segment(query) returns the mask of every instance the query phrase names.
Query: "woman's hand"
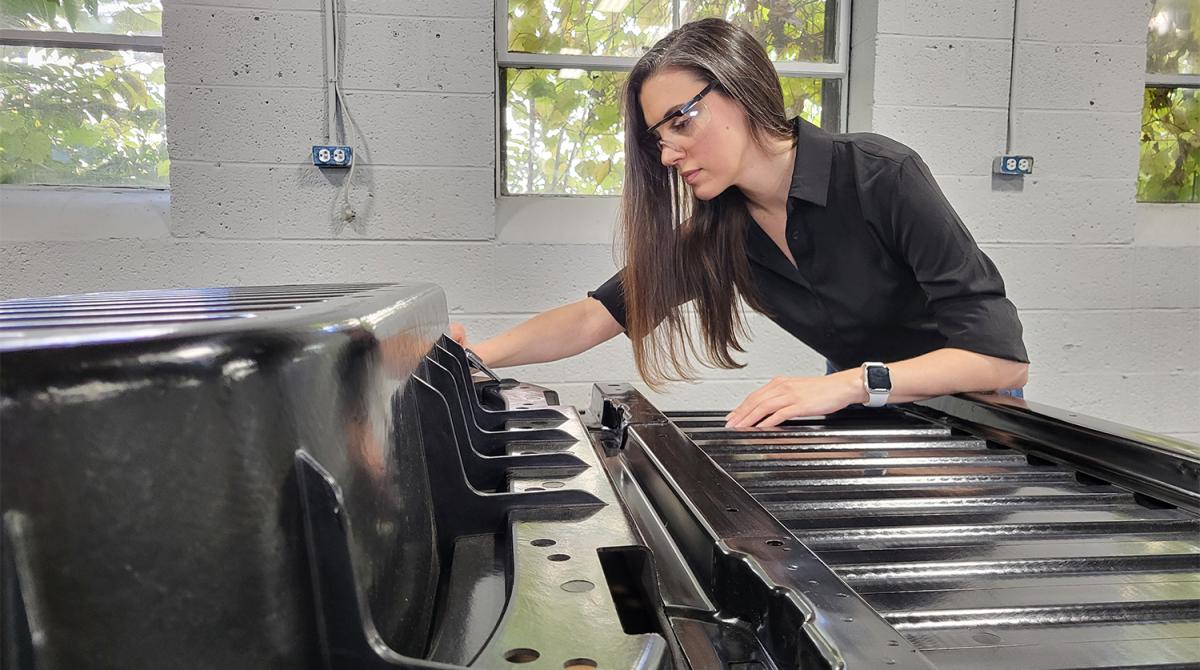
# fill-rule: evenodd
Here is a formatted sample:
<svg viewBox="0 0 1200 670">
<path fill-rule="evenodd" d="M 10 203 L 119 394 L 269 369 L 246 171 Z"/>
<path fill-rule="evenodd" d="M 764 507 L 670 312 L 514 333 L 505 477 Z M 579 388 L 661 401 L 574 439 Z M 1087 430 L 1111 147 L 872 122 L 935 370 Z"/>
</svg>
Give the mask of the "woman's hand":
<svg viewBox="0 0 1200 670">
<path fill-rule="evenodd" d="M 868 399 L 858 368 L 818 377 L 778 377 L 751 394 L 726 417 L 726 427 L 741 428 L 753 426 L 760 427 L 775 426 L 790 418 L 802 416 L 824 415 L 838 411 L 853 403 L 864 402 Z"/>
<path fill-rule="evenodd" d="M 448 328 L 450 337 L 457 343 L 465 348 L 469 348 L 466 332 L 464 326 L 459 323 L 450 323 Z"/>
</svg>

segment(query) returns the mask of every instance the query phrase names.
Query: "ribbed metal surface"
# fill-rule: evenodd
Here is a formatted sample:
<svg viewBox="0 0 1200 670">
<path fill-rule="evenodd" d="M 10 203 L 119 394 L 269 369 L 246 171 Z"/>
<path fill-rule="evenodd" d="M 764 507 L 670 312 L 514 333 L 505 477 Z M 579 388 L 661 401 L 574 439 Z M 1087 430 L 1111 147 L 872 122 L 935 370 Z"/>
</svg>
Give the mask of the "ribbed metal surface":
<svg viewBox="0 0 1200 670">
<path fill-rule="evenodd" d="M 348 284 L 344 285 L 312 285 L 203 289 L 194 289 L 112 292 L 30 298 L 0 301 L 0 335 L 13 336 L 27 330 L 147 325 L 252 318 L 258 313 L 298 309 L 307 304 L 324 302 L 387 286 L 383 284 Z"/>
<path fill-rule="evenodd" d="M 744 431 L 724 430 L 720 412 L 667 413 L 680 428 L 939 668 L 1196 667 L 1200 664 L 1200 518 L 1188 511 L 1161 505 L 1123 489 L 899 411 L 886 410 L 830 420 L 797 420 L 776 429 Z"/>
</svg>

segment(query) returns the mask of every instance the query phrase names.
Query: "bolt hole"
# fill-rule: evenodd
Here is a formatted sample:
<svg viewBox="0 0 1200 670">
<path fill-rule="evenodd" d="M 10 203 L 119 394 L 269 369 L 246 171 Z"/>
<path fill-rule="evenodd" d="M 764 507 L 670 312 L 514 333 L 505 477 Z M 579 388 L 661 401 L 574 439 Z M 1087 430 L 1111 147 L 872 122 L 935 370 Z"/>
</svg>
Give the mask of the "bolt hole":
<svg viewBox="0 0 1200 670">
<path fill-rule="evenodd" d="M 542 486 L 549 489 L 560 488 L 564 487 L 564 483 L 556 481 L 550 481 L 546 482 L 542 482 Z"/>
<path fill-rule="evenodd" d="M 773 539 L 765 541 L 767 545 L 777 547 L 783 546 L 784 542 L 778 539 Z"/>
<path fill-rule="evenodd" d="M 595 588 L 595 584 L 593 582 L 585 580 L 572 580 L 562 584 L 561 587 L 564 590 L 569 592 L 580 593 L 589 591 Z"/>
<path fill-rule="evenodd" d="M 888 646 L 890 646 L 895 647 L 900 645 L 900 642 L 897 640 L 889 640 L 888 642 Z"/>
<path fill-rule="evenodd" d="M 585 670 L 598 667 L 597 661 L 587 658 L 577 658 L 566 661 L 564 664 L 564 670 Z"/>
<path fill-rule="evenodd" d="M 991 633 L 983 631 L 973 631 L 972 639 L 982 644 L 996 644 L 1002 641 L 1001 636 Z"/>
<path fill-rule="evenodd" d="M 549 561 L 560 562 L 570 560 L 571 556 L 566 554 L 552 554 L 547 557 Z"/>
<path fill-rule="evenodd" d="M 787 569 L 793 571 L 797 570 L 799 566 L 795 564 L 791 564 L 787 566 Z"/>
<path fill-rule="evenodd" d="M 507 651 L 504 655 L 504 659 L 512 663 L 527 663 L 537 660 L 540 656 L 539 652 L 533 649 L 525 648 L 517 648 Z"/>
<path fill-rule="evenodd" d="M 557 543 L 554 540 L 545 538 L 533 539 L 530 544 L 537 547 L 547 547 L 555 545 Z"/>
<path fill-rule="evenodd" d="M 727 507 L 726 506 L 726 511 L 731 512 L 737 512 L 740 510 L 736 507 L 731 506 Z"/>
<path fill-rule="evenodd" d="M 853 622 L 855 618 L 851 617 L 844 617 L 843 620 L 845 622 Z"/>
<path fill-rule="evenodd" d="M 807 581 L 809 582 L 807 583 L 812 584 L 814 585 L 819 583 L 818 580 L 812 579 L 811 579 Z"/>
<path fill-rule="evenodd" d="M 847 598 L 849 597 L 848 594 L 844 593 L 839 593 L 838 592 L 837 597 L 842 598 Z"/>
</svg>

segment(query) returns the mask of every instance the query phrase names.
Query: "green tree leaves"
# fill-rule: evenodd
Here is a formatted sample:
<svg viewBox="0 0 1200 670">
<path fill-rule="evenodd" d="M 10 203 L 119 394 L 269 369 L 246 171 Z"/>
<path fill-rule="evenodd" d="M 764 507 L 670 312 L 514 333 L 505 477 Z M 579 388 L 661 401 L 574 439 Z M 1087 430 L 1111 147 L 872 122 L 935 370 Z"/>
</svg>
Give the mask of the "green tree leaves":
<svg viewBox="0 0 1200 670">
<path fill-rule="evenodd" d="M 113 50 L 1 46 L 0 51 L 0 183 L 33 183 L 95 185 L 165 186 L 168 180 L 169 162 L 165 138 L 165 74 L 161 54 Z M 115 33 L 161 32 L 161 7 L 158 1 L 100 5 L 96 0 L 0 0 L 0 18 L 4 26 L 29 30 L 80 30 Z"/>
<path fill-rule="evenodd" d="M 1200 136 L 1196 133 L 1200 126 L 1200 90 L 1181 88 L 1147 88 L 1145 92 L 1138 181 L 1138 200 L 1152 202 L 1200 202 Z"/>
<path fill-rule="evenodd" d="M 508 25 L 509 51 L 519 53 L 558 54 L 576 54 L 636 57 L 671 30 L 671 0 L 600 0 L 560 0 L 547 4 L 539 0 L 510 0 Z"/>
<path fill-rule="evenodd" d="M 1147 87 L 1144 94 L 1138 184 L 1138 200 L 1153 202 L 1200 202 L 1200 88 Z M 1147 73 L 1200 75 L 1200 0 L 1156 0 L 1151 16 L 1147 37 Z"/>
<path fill-rule="evenodd" d="M 836 11 L 836 4 L 822 0 L 686 0 L 682 7 L 682 18 L 684 22 L 711 17 L 722 18 L 745 29 L 761 41 L 773 61 L 788 61 L 833 62 L 834 35 L 826 33 L 826 26 L 833 28 L 835 22 L 831 16 L 827 22 L 827 12 Z"/>
</svg>

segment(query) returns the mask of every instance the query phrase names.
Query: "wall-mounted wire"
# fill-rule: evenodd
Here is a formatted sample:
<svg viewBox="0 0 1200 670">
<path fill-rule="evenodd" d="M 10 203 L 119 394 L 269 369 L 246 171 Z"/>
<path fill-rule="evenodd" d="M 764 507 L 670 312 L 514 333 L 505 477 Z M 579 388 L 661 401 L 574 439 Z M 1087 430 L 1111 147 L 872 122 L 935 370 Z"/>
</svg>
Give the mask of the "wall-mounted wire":
<svg viewBox="0 0 1200 670">
<path fill-rule="evenodd" d="M 347 144 L 348 129 L 353 132 L 354 143 L 359 145 L 360 149 L 365 150 L 364 138 L 360 128 L 354 118 L 343 91 L 344 31 L 338 20 L 341 9 L 340 0 L 325 0 L 328 16 L 326 27 L 327 41 L 329 45 L 327 95 L 328 104 L 327 121 L 327 138 L 331 141 L 336 137 L 338 144 Z M 358 151 L 353 159 L 339 192 L 331 207 L 331 217 L 335 226 L 334 233 L 339 235 L 344 227 L 356 219 L 358 213 L 350 201 L 349 195 L 357 164 L 366 151 Z M 339 107 L 343 122 L 339 128 L 337 122 Z"/>
</svg>

